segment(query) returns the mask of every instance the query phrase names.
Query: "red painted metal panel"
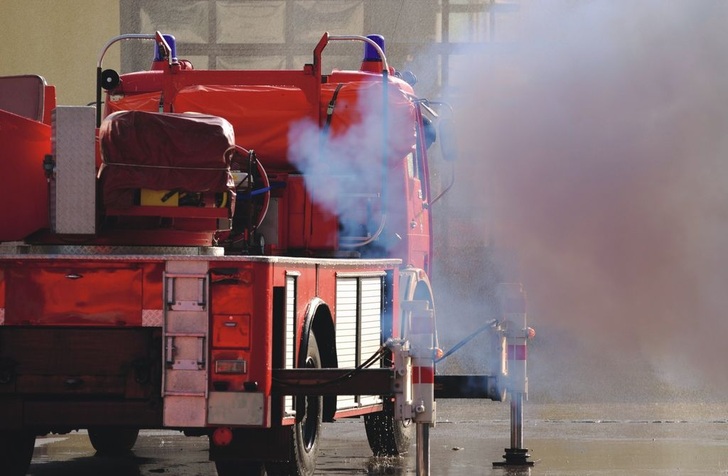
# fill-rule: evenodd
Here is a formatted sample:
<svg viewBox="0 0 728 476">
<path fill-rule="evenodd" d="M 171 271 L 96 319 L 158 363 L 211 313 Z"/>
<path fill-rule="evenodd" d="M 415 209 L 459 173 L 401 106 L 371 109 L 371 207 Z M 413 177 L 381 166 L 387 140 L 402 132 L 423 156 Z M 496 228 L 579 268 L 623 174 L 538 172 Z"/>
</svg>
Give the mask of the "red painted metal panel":
<svg viewBox="0 0 728 476">
<path fill-rule="evenodd" d="M 248 314 L 215 314 L 212 319 L 213 323 L 212 330 L 213 331 L 212 344 L 214 348 L 250 348 L 250 322 L 251 316 Z"/>
<path fill-rule="evenodd" d="M 6 293 L 5 290 L 5 273 L 4 269 L 0 268 L 0 309 L 2 309 L 3 318 L 4 320 L 5 298 Z"/>
<path fill-rule="evenodd" d="M 143 300 L 142 309 L 151 310 L 162 310 L 163 304 L 163 280 L 164 262 L 158 261 L 159 262 L 144 263 L 143 268 L 144 277 L 142 293 L 143 293 Z"/>
<path fill-rule="evenodd" d="M 42 261 L 7 267 L 5 271 L 6 294 L 5 315 L 5 325 L 118 326 L 140 326 L 142 305 L 142 268 L 138 265 L 86 262 L 64 263 L 58 264 Z"/>
<path fill-rule="evenodd" d="M 434 384 L 434 367 L 413 367 L 412 371 L 413 377 L 412 384 Z"/>
<path fill-rule="evenodd" d="M 0 149 L 3 153 L 0 157 L 0 201 L 5 205 L 0 210 L 0 241 L 10 241 L 21 240 L 32 233 L 49 226 L 48 203 L 48 188 L 42 165 L 44 156 L 51 153 L 50 126 L 4 111 L 0 110 Z"/>
<path fill-rule="evenodd" d="M 527 360 L 527 345 L 516 345 L 512 344 L 507 347 L 507 360 L 523 361 Z"/>
<path fill-rule="evenodd" d="M 228 390 L 241 390 L 244 382 L 257 382 L 258 389 L 269 395 L 271 386 L 270 371 L 272 364 L 272 264 L 267 262 L 227 262 L 215 263 L 211 268 L 210 294 L 212 319 L 213 323 L 211 340 L 212 344 L 212 359 L 236 359 L 243 358 L 249 362 L 246 375 L 212 376 L 213 382 L 229 382 Z M 225 328 L 223 323 L 232 316 L 234 322 L 240 322 L 237 330 Z M 247 324 L 247 332 L 238 332 Z M 221 325 L 224 330 L 220 333 Z"/>
</svg>

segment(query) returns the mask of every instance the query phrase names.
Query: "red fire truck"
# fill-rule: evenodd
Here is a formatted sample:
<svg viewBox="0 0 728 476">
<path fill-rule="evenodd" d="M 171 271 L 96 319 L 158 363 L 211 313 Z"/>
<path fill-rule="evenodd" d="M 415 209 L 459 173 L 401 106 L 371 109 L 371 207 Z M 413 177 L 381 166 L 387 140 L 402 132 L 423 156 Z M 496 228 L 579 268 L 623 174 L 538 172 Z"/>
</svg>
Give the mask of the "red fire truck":
<svg viewBox="0 0 728 476">
<path fill-rule="evenodd" d="M 313 51 L 312 62 L 301 69 L 277 71 L 200 70 L 178 57 L 172 35 L 121 35 L 105 45 L 98 62 L 97 106 L 56 106 L 54 88 L 37 76 L 0 78 L 0 182 L 4 205 L 0 213 L 0 455 L 8 474 L 21 475 L 28 470 L 36 436 L 85 429 L 98 453 L 122 453 L 132 449 L 140 429 L 167 428 L 210 438 L 210 455 L 220 474 L 313 474 L 322 421 L 361 416 L 374 454 L 398 454 L 408 449 L 413 424 L 434 424 L 434 305 L 429 277 L 433 260 L 427 151 L 435 138 L 439 118 L 435 105 L 417 97 L 411 85 L 387 64 L 382 37 L 324 35 Z M 101 66 L 108 47 L 121 40 L 153 41 L 155 56 L 150 70 L 120 75 Z M 361 41 L 366 47 L 360 70 L 321 73 L 322 52 L 331 41 Z M 504 370 L 487 382 L 488 396 L 503 399 L 496 381 Z"/>
</svg>

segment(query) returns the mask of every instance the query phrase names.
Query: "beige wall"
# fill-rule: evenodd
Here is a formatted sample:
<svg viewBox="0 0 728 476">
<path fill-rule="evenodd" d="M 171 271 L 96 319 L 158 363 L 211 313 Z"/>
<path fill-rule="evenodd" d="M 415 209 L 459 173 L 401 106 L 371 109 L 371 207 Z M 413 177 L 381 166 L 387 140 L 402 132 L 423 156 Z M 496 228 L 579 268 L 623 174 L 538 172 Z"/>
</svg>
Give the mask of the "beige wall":
<svg viewBox="0 0 728 476">
<path fill-rule="evenodd" d="M 0 76 L 24 74 L 38 74 L 44 77 L 48 83 L 56 86 L 58 104 L 69 105 L 87 104 L 95 99 L 96 65 L 100 50 L 110 38 L 119 34 L 119 0 L 3 0 L 0 10 L 0 42 L 2 49 L 0 56 Z M 104 67 L 119 68 L 119 48 L 117 44 L 111 48 L 104 61 Z"/>
</svg>

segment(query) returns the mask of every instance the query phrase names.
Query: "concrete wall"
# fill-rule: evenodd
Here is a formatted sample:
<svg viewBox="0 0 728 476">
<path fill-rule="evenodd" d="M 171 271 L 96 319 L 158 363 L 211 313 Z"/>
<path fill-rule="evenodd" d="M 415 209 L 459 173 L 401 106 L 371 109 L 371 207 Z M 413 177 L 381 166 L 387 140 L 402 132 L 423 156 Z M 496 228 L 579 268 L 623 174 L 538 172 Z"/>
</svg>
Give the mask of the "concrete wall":
<svg viewBox="0 0 728 476">
<path fill-rule="evenodd" d="M 0 10 L 0 43 L 2 47 L 0 58 L 0 76 L 27 74 L 37 74 L 43 76 L 48 83 L 56 86 L 58 105 L 83 105 L 95 100 L 96 65 L 100 50 L 110 38 L 119 34 L 120 16 L 119 0 L 3 0 Z M 104 67 L 119 68 L 119 46 L 113 46 L 105 58 Z"/>
</svg>

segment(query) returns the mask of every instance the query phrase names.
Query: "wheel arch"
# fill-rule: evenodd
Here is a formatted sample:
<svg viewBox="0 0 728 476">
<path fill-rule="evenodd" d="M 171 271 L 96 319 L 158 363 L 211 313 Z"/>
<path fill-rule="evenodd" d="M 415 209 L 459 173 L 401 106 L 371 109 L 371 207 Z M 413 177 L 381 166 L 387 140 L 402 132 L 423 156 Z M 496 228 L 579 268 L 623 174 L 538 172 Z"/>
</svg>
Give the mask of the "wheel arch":
<svg viewBox="0 0 728 476">
<path fill-rule="evenodd" d="M 428 274 L 421 268 L 407 267 L 400 270 L 400 288 L 399 293 L 401 301 L 408 300 L 427 300 L 434 306 L 434 295 Z"/>
<path fill-rule="evenodd" d="M 420 268 L 406 267 L 400 271 L 399 292 L 400 304 L 405 301 L 427 301 L 431 309 L 436 310 L 434 295 L 431 282 L 426 271 Z M 405 331 L 404 327 L 406 323 L 405 312 L 401 309 L 400 322 L 400 335 L 404 337 Z M 436 321 L 437 323 L 437 314 L 435 311 L 435 345 L 438 345 Z"/>
<path fill-rule="evenodd" d="M 303 366 L 306 355 L 304 350 L 308 348 L 309 337 L 311 332 L 315 333 L 323 368 L 338 368 L 338 362 L 336 348 L 335 327 L 332 313 L 328 303 L 317 297 L 308 302 L 301 333 L 301 339 L 297 361 L 299 367 Z M 336 410 L 336 396 L 324 396 L 323 421 L 333 421 Z"/>
</svg>

